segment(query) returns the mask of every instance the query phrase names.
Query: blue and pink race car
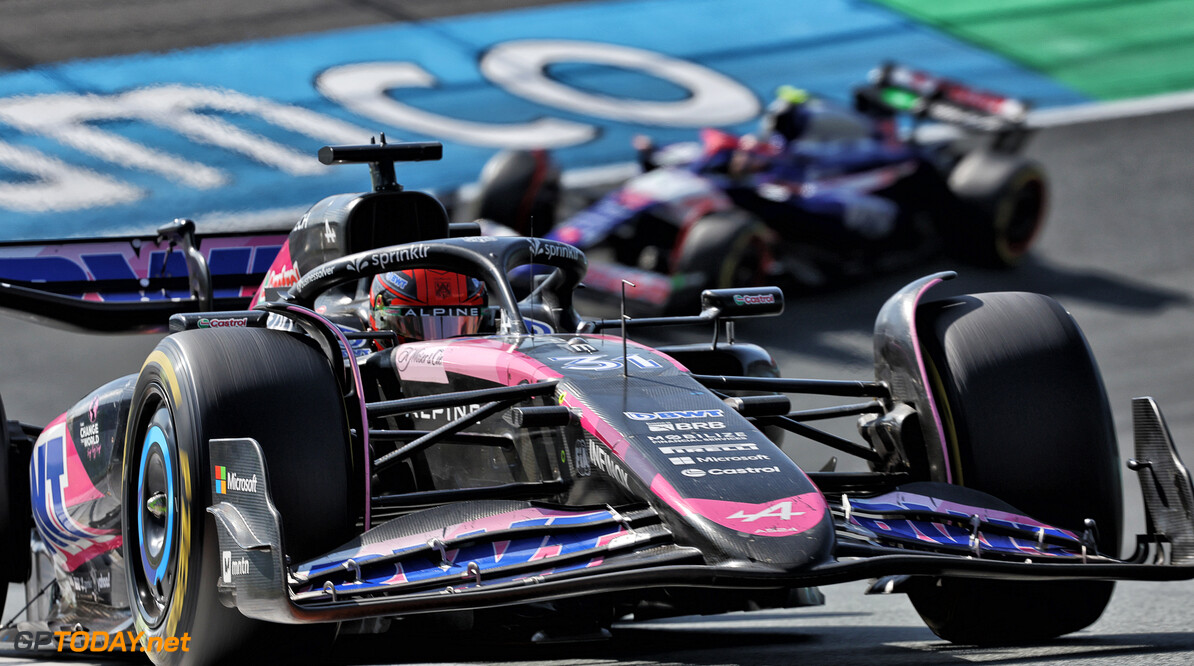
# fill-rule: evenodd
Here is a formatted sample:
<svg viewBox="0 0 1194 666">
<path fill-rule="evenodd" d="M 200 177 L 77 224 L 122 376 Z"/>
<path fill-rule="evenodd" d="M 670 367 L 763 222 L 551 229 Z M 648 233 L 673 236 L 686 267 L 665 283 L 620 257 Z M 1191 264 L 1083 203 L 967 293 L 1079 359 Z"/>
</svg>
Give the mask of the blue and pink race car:
<svg viewBox="0 0 1194 666">
<path fill-rule="evenodd" d="M 780 315 L 784 293 L 767 286 L 705 289 L 691 315 L 594 320 L 577 311 L 572 295 L 591 267 L 578 247 L 552 239 L 480 236 L 477 223 L 451 223 L 436 198 L 396 186 L 393 162 L 439 158 L 439 144 L 382 144 L 323 148 L 323 163 L 370 163 L 375 188 L 322 200 L 283 238 L 199 237 L 185 220 L 163 227 L 161 237 L 0 247 L 0 306 L 41 321 L 101 330 L 170 329 L 138 369 L 65 403 L 61 415 L 44 425 L 0 418 L 0 578 L 25 585 L 28 609 L 6 609 L 0 640 L 53 631 L 132 632 L 156 663 L 222 663 L 263 650 L 302 656 L 356 635 L 468 626 L 480 634 L 498 627 L 511 639 L 590 637 L 616 620 L 818 604 L 820 585 L 875 578 L 874 591 L 905 593 L 935 633 L 959 644 L 1035 641 L 1079 630 L 1100 616 L 1117 580 L 1194 579 L 1194 523 L 1185 512 L 1194 492 L 1153 401 L 1137 400 L 1135 469 L 1141 478 L 1151 528 L 1128 557 L 1121 557 L 1122 502 L 1117 444 L 1102 382 L 1078 325 L 1054 300 L 1030 293 L 996 293 L 931 300 L 933 287 L 952 274 L 928 275 L 896 292 L 877 315 L 873 378 L 783 379 L 766 349 L 725 336 L 708 343 L 650 347 L 632 339 L 642 327 L 721 326 L 742 318 Z M 865 461 L 867 472 L 803 471 L 786 453 L 815 446 Z M 829 419 L 855 420 L 860 436 L 847 440 L 818 425 Z M 453 285 L 468 285 L 468 303 L 449 304 Z M 809 395 L 838 397 L 833 407 L 801 403 Z"/>
</svg>

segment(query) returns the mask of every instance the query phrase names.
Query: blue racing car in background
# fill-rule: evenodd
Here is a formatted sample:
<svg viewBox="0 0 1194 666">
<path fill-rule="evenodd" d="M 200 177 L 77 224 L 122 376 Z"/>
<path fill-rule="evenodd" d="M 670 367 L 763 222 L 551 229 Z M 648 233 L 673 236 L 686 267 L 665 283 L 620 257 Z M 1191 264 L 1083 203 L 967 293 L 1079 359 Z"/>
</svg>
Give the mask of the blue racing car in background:
<svg viewBox="0 0 1194 666">
<path fill-rule="evenodd" d="M 582 248 L 592 259 L 586 286 L 599 291 L 619 293 L 623 279 L 636 285 L 626 295 L 653 311 L 676 311 L 695 305 L 701 289 L 778 283 L 811 290 L 905 265 L 945 251 L 957 259 L 983 266 L 1013 266 L 1025 255 L 1044 222 L 1048 187 L 1040 166 L 1019 154 L 1028 137 L 1025 103 L 891 63 L 871 73 L 871 82 L 854 90 L 854 109 L 839 108 L 792 87 L 783 87 L 765 115 L 758 135 L 735 136 L 715 129 L 702 130 L 700 141 L 656 147 L 644 136 L 635 141 L 642 173 L 551 229 L 546 237 Z M 544 230 L 551 215 L 542 203 L 553 190 L 541 155 L 497 155 L 482 177 L 479 214 L 528 234 L 527 215 L 539 214 L 534 231 Z M 938 132 L 914 131 L 921 120 L 935 121 Z"/>
</svg>

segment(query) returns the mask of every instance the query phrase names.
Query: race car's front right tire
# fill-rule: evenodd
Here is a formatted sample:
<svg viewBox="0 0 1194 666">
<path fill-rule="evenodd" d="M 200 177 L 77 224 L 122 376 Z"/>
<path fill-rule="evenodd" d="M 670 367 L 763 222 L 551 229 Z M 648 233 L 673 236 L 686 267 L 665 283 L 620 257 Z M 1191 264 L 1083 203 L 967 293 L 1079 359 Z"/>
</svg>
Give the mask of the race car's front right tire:
<svg viewBox="0 0 1194 666">
<path fill-rule="evenodd" d="M 342 401 L 327 358 L 305 341 L 284 332 L 253 328 L 185 331 L 164 339 L 145 361 L 136 384 L 126 433 L 122 491 L 123 554 L 127 565 L 127 585 L 135 630 L 149 637 L 188 639 L 186 651 L 149 651 L 150 659 L 159 664 L 195 664 L 241 662 L 247 655 L 284 653 L 300 644 L 308 657 L 335 634 L 334 624 L 303 628 L 302 641 L 287 637 L 293 628 L 251 620 L 219 601 L 216 585 L 222 573 L 215 521 L 207 512 L 214 477 L 206 445 L 211 438 L 253 437 L 263 447 L 271 496 L 282 517 L 284 547 L 295 562 L 325 552 L 351 538 L 353 519 L 349 509 L 347 429 Z"/>
<path fill-rule="evenodd" d="M 1098 552 L 1118 558 L 1122 524 L 1122 498 L 1119 458 L 1112 418 L 1103 383 L 1085 338 L 1070 315 L 1054 299 L 1038 294 L 1003 292 L 953 298 L 921 305 L 917 315 L 917 326 L 951 461 L 952 483 L 994 495 L 1033 519 L 1082 534 L 1086 518 L 1096 520 Z M 950 578 L 915 579 L 907 591 L 913 604 L 933 633 L 954 643 L 980 645 L 1030 643 L 1080 630 L 1098 619 L 1110 599 L 1114 583 L 1101 581 L 1029 582 Z"/>
<path fill-rule="evenodd" d="M 947 221 L 944 233 L 949 248 L 956 257 L 977 265 L 995 268 L 1009 268 L 1020 263 L 1043 227 L 1047 204 L 1048 184 L 1043 170 L 1037 163 L 1019 156 L 987 151 L 977 151 L 965 156 L 949 175 L 948 185 L 959 203 L 956 219 Z"/>
</svg>

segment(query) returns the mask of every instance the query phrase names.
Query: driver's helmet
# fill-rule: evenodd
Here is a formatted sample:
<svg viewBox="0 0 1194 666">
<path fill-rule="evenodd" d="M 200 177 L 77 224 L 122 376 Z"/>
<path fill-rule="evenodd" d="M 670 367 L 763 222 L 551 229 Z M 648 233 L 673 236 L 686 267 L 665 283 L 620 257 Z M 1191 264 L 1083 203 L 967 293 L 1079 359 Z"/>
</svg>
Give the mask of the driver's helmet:
<svg viewBox="0 0 1194 666">
<path fill-rule="evenodd" d="M 810 100 L 809 94 L 804 90 L 787 85 L 783 85 L 776 90 L 776 99 L 769 105 L 760 121 L 759 136 L 761 141 L 768 141 L 774 138 L 780 138 L 785 143 L 795 140 L 804 132 L 808 114 L 803 106 Z"/>
<path fill-rule="evenodd" d="M 401 342 L 440 339 L 492 330 L 493 311 L 486 307 L 486 294 L 484 285 L 480 280 L 455 272 L 433 269 L 411 269 L 380 274 L 374 277 L 370 291 L 370 325 L 374 330 L 391 331 L 397 334 Z"/>
</svg>

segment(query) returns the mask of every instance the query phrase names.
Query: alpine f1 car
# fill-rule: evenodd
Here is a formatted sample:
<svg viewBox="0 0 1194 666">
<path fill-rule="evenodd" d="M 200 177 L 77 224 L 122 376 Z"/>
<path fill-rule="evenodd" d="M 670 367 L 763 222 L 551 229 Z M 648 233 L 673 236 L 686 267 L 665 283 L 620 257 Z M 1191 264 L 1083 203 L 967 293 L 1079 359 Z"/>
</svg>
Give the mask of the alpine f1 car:
<svg viewBox="0 0 1194 666">
<path fill-rule="evenodd" d="M 839 108 L 786 86 L 765 114 L 759 134 L 740 137 L 709 128 L 701 132 L 700 142 L 656 147 L 643 138 L 638 145 L 642 173 L 565 220 L 545 236 L 586 250 L 592 262 L 586 284 L 592 289 L 618 295 L 623 278 L 637 285 L 627 293 L 644 311 L 669 312 L 695 307 L 702 289 L 783 283 L 812 290 L 904 265 L 945 250 L 958 259 L 982 266 L 1011 266 L 1023 259 L 1044 221 L 1048 185 L 1040 165 L 1019 155 L 1028 135 L 1025 103 L 891 63 L 874 71 L 871 82 L 854 90 L 854 109 Z M 540 185 L 550 173 L 527 153 L 497 155 L 482 178 L 480 213 L 527 235 L 527 214 L 553 191 Z M 931 137 L 906 126 L 924 118 L 953 129 Z M 529 201 L 514 193 L 541 192 Z M 551 220 L 540 211 L 540 228 Z"/>
<path fill-rule="evenodd" d="M 203 311 L 213 293 L 212 258 L 183 222 L 170 227 L 190 276 L 189 297 L 128 302 L 95 294 L 158 290 L 152 279 L 46 281 L 47 272 L 0 284 L 0 304 L 42 320 L 113 328 L 97 311 L 119 313 L 132 328 L 168 314 L 169 332 L 134 372 L 89 392 L 44 427 L 5 419 L 0 462 L 0 575 L 24 584 L 29 602 L 20 625 L 7 620 L 4 641 L 16 631 L 133 631 L 156 662 L 217 663 L 257 648 L 312 650 L 337 635 L 418 631 L 420 619 L 525 637 L 592 635 L 618 620 L 817 604 L 817 586 L 870 578 L 878 592 L 905 592 L 933 632 L 959 644 L 1034 641 L 1080 630 L 1101 615 L 1117 580 L 1194 579 L 1194 491 L 1154 402 L 1136 401 L 1136 458 L 1150 522 L 1129 557 L 1121 557 L 1121 480 L 1116 440 L 1101 378 L 1077 324 L 1053 299 L 1023 292 L 925 300 L 947 273 L 925 277 L 896 292 L 877 315 L 874 378 L 832 380 L 781 378 L 767 350 L 732 338 L 735 320 L 781 314 L 784 294 L 774 287 L 705 289 L 698 315 L 588 320 L 576 310 L 572 295 L 589 268 L 582 250 L 550 239 L 479 236 L 476 224 L 450 224 L 439 201 L 396 184 L 393 161 L 439 158 L 439 144 L 382 144 L 321 149 L 323 163 L 371 163 L 374 191 L 333 196 L 314 205 L 290 232 L 247 309 Z M 819 446 L 866 461 L 869 472 L 803 471 L 766 433 L 787 430 L 786 446 Z M 712 342 L 651 348 L 630 338 L 642 326 L 713 326 Z M 817 424 L 838 417 L 857 421 L 858 439 L 837 436 Z M 809 394 L 840 397 L 837 407 L 800 405 Z M 163 639 L 190 637 L 188 651 L 162 649 Z M 144 255 L 164 245 L 127 241 Z"/>
</svg>

